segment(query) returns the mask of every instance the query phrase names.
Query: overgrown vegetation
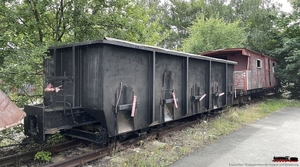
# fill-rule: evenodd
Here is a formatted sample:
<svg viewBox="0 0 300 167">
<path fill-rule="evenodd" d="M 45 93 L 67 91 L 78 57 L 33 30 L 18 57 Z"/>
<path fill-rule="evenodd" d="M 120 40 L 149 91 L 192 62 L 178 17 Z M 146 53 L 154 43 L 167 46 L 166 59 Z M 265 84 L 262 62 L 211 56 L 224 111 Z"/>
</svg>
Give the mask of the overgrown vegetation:
<svg viewBox="0 0 300 167">
<path fill-rule="evenodd" d="M 42 151 L 37 152 L 34 157 L 35 162 L 36 161 L 40 161 L 38 162 L 42 163 L 48 162 L 52 159 L 51 158 L 52 153 L 51 152 L 42 150 Z"/>
<path fill-rule="evenodd" d="M 24 127 L 23 124 L 19 124 L 19 125 L 13 127 L 0 131 L 0 146 L 5 146 L 10 145 L 17 144 L 21 143 L 22 139 L 26 138 L 25 137 L 24 133 L 23 135 L 23 131 Z"/>
<path fill-rule="evenodd" d="M 56 133 L 53 135 L 52 135 L 48 138 L 48 142 L 53 145 L 58 143 L 62 143 L 62 142 L 66 141 L 66 140 L 65 136 L 58 132 Z"/>
<path fill-rule="evenodd" d="M 270 100 L 266 100 L 259 103 L 240 108 L 234 107 L 218 116 L 212 119 L 205 118 L 193 127 L 172 134 L 168 137 L 163 138 L 161 141 L 147 142 L 143 141 L 143 145 L 133 150 L 128 150 L 112 157 L 110 161 L 110 166 L 168 166 L 181 158 L 181 157 L 191 153 L 209 143 L 218 139 L 223 136 L 235 131 L 248 124 L 256 121 L 284 107 L 290 106 L 291 107 L 300 107 L 300 101 L 277 99 L 272 99 Z"/>
<path fill-rule="evenodd" d="M 31 0 L 27 1 L 9 0 L 1 0 L 0 5 L 0 51 L 0 88 L 21 108 L 27 103 L 32 103 L 42 98 L 42 61 L 46 56 L 47 46 L 90 40 L 101 39 L 106 36 L 135 42 L 163 47 L 170 49 L 182 50 L 191 43 L 197 48 L 201 47 L 200 50 L 186 50 L 194 53 L 208 49 L 212 50 L 227 47 L 244 47 L 278 58 L 281 63 L 275 70 L 283 83 L 295 83 L 292 89 L 293 97 L 299 97 L 299 69 L 297 65 L 299 58 L 298 48 L 300 30 L 299 29 L 299 9 L 300 3 L 296 0 L 290 0 L 294 10 L 293 14 L 280 11 L 280 5 L 270 0 L 167 0 L 110 0 L 102 1 L 80 0 Z M 241 35 L 238 42 L 228 45 L 228 41 L 236 41 L 235 34 L 223 32 L 229 25 L 234 25 L 234 30 L 243 30 L 246 35 Z M 210 27 L 213 20 L 223 22 L 216 27 Z M 204 36 L 199 37 L 191 31 L 206 32 Z"/>
<path fill-rule="evenodd" d="M 239 27 L 240 22 L 236 21 L 232 23 L 226 23 L 222 18 L 220 19 L 211 18 L 207 19 L 203 16 L 194 21 L 192 26 L 188 28 L 190 33 L 189 37 L 184 40 L 182 48 L 183 48 L 183 51 L 191 53 L 198 54 L 202 52 L 226 48 L 232 48 L 243 47 L 246 41 L 247 36 L 243 28 Z"/>
</svg>

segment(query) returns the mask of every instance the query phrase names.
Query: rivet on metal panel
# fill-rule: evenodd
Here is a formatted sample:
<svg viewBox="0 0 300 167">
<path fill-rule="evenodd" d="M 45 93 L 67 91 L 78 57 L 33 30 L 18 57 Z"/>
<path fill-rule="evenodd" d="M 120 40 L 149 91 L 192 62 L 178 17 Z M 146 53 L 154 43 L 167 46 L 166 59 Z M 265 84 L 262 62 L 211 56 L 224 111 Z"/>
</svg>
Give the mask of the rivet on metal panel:
<svg viewBox="0 0 300 167">
<path fill-rule="evenodd" d="M 134 95 L 133 100 L 132 108 L 131 113 L 131 117 L 134 117 L 136 105 L 136 100 L 137 96 Z"/>
</svg>

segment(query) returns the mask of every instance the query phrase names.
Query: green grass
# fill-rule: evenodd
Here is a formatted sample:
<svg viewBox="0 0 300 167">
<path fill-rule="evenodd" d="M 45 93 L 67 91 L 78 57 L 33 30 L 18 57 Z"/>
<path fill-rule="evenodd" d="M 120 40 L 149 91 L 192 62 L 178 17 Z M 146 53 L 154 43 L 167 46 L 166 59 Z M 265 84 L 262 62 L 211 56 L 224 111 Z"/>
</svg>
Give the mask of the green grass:
<svg viewBox="0 0 300 167">
<path fill-rule="evenodd" d="M 177 161 L 182 157 L 187 155 L 204 146 L 219 139 L 219 138 L 229 134 L 241 128 L 246 125 L 256 121 L 284 107 L 300 107 L 300 102 L 298 101 L 281 99 L 267 99 L 269 100 L 264 100 L 259 103 L 246 106 L 241 108 L 235 107 L 230 108 L 228 112 L 223 113 L 212 119 L 206 120 L 208 119 L 201 120 L 198 124 L 191 128 L 187 128 L 179 132 L 172 133 L 171 137 L 164 137 L 161 141 L 151 142 L 147 142 L 143 141 L 143 145 L 140 146 L 139 151 L 133 150 L 129 150 L 119 153 L 114 157 L 123 157 L 116 162 L 113 157 L 110 163 L 111 166 L 130 166 L 135 167 L 167 166 Z"/>
</svg>

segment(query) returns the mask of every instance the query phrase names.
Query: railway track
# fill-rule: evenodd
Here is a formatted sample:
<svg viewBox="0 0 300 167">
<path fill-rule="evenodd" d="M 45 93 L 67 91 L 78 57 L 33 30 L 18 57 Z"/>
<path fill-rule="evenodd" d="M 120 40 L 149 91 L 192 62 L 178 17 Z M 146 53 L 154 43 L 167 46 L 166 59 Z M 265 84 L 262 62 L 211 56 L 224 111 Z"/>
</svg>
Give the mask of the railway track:
<svg viewBox="0 0 300 167">
<path fill-rule="evenodd" d="M 140 136 L 136 138 L 126 140 L 118 142 L 117 144 L 112 143 L 108 146 L 107 147 L 94 150 L 91 152 L 87 153 L 68 159 L 45 166 L 47 167 L 62 167 L 69 166 L 67 167 L 81 166 L 85 165 L 90 162 L 104 157 L 110 155 L 111 155 L 112 151 L 117 152 L 122 151 L 132 146 L 132 145 L 136 146 L 139 145 L 141 140 L 145 138 L 156 139 L 160 139 L 169 134 L 186 128 L 198 123 L 199 123 L 199 119 L 183 123 L 180 125 L 165 129 L 161 131 L 161 128 L 159 131 L 159 128 L 149 133 L 145 136 Z M 219 114 L 212 114 L 211 117 L 218 115 Z M 118 145 L 117 147 L 115 146 Z"/>
<path fill-rule="evenodd" d="M 110 154 L 111 147 L 107 147 L 106 148 L 98 149 L 89 153 L 86 153 L 82 155 L 78 156 L 62 161 L 48 165 L 45 166 L 48 167 L 64 167 L 68 166 L 69 167 L 76 166 L 80 166 L 85 164 L 89 162 L 103 157 Z"/>
<path fill-rule="evenodd" d="M 112 142 L 105 147 L 97 149 L 87 152 L 75 157 L 68 158 L 64 160 L 50 164 L 42 165 L 49 167 L 59 166 L 63 167 L 68 166 L 80 166 L 92 161 L 96 160 L 108 155 L 111 155 L 113 150 L 115 152 L 122 151 L 129 147 L 139 145 L 140 141 L 146 138 L 149 140 L 153 140 L 160 139 L 172 132 L 178 131 L 193 125 L 194 124 L 199 123 L 199 119 L 193 120 L 192 121 L 188 120 L 177 121 L 179 122 L 173 122 L 169 124 L 165 124 L 168 126 L 159 126 L 150 131 L 147 135 L 142 135 L 137 137 L 124 140 L 120 140 Z M 23 153 L 20 153 L 3 157 L 0 158 L 0 167 L 4 167 L 11 166 L 18 167 L 23 165 L 30 161 L 32 161 L 37 152 L 42 151 L 48 151 L 52 153 L 52 156 L 59 154 L 61 152 L 77 147 L 81 143 L 80 140 L 74 140 L 68 142 L 43 148 L 38 149 Z M 43 164 L 38 164 L 41 165 Z"/>
<path fill-rule="evenodd" d="M 36 153 L 43 150 L 51 152 L 52 154 L 56 154 L 62 151 L 75 147 L 79 144 L 79 140 L 73 140 L 68 142 L 56 145 L 50 146 L 45 148 L 41 148 L 36 150 L 28 151 L 30 152 L 20 153 L 0 158 L 0 167 L 12 166 L 17 167 L 21 166 L 23 163 L 29 160 L 33 160 Z"/>
<path fill-rule="evenodd" d="M 158 129 L 151 132 L 145 136 L 141 136 L 122 141 L 118 141 L 112 142 L 107 146 L 103 148 L 93 150 L 89 152 L 84 153 L 81 155 L 57 162 L 50 164 L 44 165 L 47 167 L 64 167 L 81 166 L 89 162 L 105 157 L 103 156 L 111 155 L 112 151 L 116 152 L 125 150 L 127 148 L 134 145 L 138 145 L 141 140 L 147 137 L 154 139 L 161 138 L 172 132 L 180 130 L 193 125 L 199 122 L 199 120 L 194 120 L 194 121 L 181 124 L 182 125 L 172 127 L 165 130 Z M 63 151 L 74 148 L 80 144 L 79 140 L 75 140 L 69 142 L 35 150 L 23 153 L 8 156 L 0 158 L 0 167 L 4 167 L 11 166 L 20 167 L 28 161 L 33 160 L 36 153 L 40 151 L 48 151 L 55 155 Z"/>
<path fill-rule="evenodd" d="M 200 115 L 196 118 L 190 119 L 185 119 L 178 122 L 173 122 L 163 127 L 159 126 L 153 130 L 150 131 L 147 135 L 129 139 L 121 141 L 122 140 L 112 142 L 105 147 L 89 151 L 82 154 L 74 157 L 68 158 L 64 160 L 49 164 L 45 164 L 44 166 L 49 167 L 62 167 L 69 166 L 67 167 L 77 166 L 81 166 L 86 164 L 92 161 L 111 155 L 112 151 L 117 152 L 122 151 L 130 147 L 139 145 L 141 140 L 144 140 L 145 137 L 151 140 L 161 139 L 166 136 L 173 132 L 179 131 L 186 128 L 196 124 L 200 122 L 199 118 L 203 116 L 203 115 L 207 118 L 212 118 L 217 116 L 221 113 L 226 112 L 226 110 L 221 110 L 223 111 L 218 111 L 207 114 Z M 0 159 L 0 167 L 4 166 L 8 166 L 12 165 L 17 167 L 21 165 L 24 161 L 32 160 L 37 152 L 42 150 L 46 151 L 50 151 L 54 155 L 59 153 L 59 152 L 67 150 L 75 147 L 79 144 L 78 140 L 58 145 L 32 151 L 26 153 L 22 153 L 1 158 Z"/>
</svg>

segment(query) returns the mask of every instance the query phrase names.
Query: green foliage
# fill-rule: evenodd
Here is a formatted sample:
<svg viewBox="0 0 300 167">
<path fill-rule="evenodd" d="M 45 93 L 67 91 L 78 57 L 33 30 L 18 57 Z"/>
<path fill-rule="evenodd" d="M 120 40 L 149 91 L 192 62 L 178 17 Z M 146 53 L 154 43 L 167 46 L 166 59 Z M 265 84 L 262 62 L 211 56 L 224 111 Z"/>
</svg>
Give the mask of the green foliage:
<svg viewBox="0 0 300 167">
<path fill-rule="evenodd" d="M 270 53 L 272 53 L 280 63 L 275 69 L 275 73 L 282 83 L 283 87 L 283 91 L 287 91 L 291 93 L 291 98 L 300 98 L 300 65 L 299 67 L 300 59 L 300 31 L 299 27 L 300 25 L 299 21 L 300 17 L 300 13 L 298 9 L 300 5 L 299 1 L 292 1 L 293 6 L 294 8 L 294 12 L 290 14 L 283 14 L 279 17 L 277 19 L 275 23 L 276 24 L 277 32 L 276 36 L 273 37 L 276 45 L 271 51 Z"/>
<path fill-rule="evenodd" d="M 106 36 L 152 45 L 157 45 L 168 36 L 169 31 L 162 28 L 160 24 L 162 14 L 156 12 L 154 6 L 144 6 L 135 0 L 114 0 L 106 1 L 84 0 L 35 0 L 25 1 L 12 0 L 8 1 L 1 1 L 0 10 L 0 31 L 1 35 L 0 40 L 0 76 L 2 83 L 0 87 L 20 108 L 25 104 L 34 103 L 41 99 L 43 90 L 42 85 L 43 73 L 42 64 L 43 60 L 46 56 L 48 46 L 63 43 L 79 42 L 89 40 L 101 39 Z"/>
<path fill-rule="evenodd" d="M 177 49 L 181 47 L 182 43 L 182 41 L 188 37 L 188 30 L 187 28 L 191 26 L 193 21 L 196 20 L 197 16 L 199 16 L 203 13 L 205 5 L 205 1 L 203 0 L 192 0 L 188 1 L 184 0 L 171 0 L 164 3 L 161 7 L 156 10 L 161 11 L 165 14 L 164 15 L 163 20 L 161 24 L 166 29 L 167 29 L 171 31 L 169 36 L 161 43 L 162 46 L 171 49 Z"/>
<path fill-rule="evenodd" d="M 46 50 L 49 45 L 53 45 L 90 40 L 101 39 L 106 36 L 151 45 L 156 45 L 172 49 L 182 49 L 194 53 L 227 47 L 244 47 L 270 55 L 275 54 L 278 59 L 283 62 L 277 70 L 279 76 L 287 83 L 292 75 L 297 76 L 297 69 L 295 61 L 298 57 L 298 51 L 294 49 L 298 41 L 296 37 L 300 35 L 298 22 L 299 18 L 299 0 L 290 0 L 295 10 L 292 15 L 278 13 L 279 5 L 270 0 L 188 0 L 170 0 L 166 1 L 152 0 L 111 0 L 107 1 L 85 0 L 35 0 L 25 1 L 11 0 L 0 2 L 0 77 L 3 83 L 0 87 L 20 107 L 27 103 L 32 103 L 41 99 L 42 93 L 42 62 L 46 55 Z M 237 33 L 228 32 L 225 27 L 237 28 Z M 197 28 L 206 29 L 208 33 L 196 32 Z M 28 85 L 33 87 L 35 91 L 29 91 Z M 209 23 L 213 24 L 215 20 L 216 25 L 209 27 Z M 239 40 L 235 41 L 238 35 L 241 35 Z M 217 40 L 219 36 L 224 38 Z M 183 41 L 187 44 L 183 47 Z M 291 48 L 290 51 L 283 48 Z M 195 42 L 200 46 L 195 46 Z M 289 69 L 284 72 L 285 68 Z"/>
<path fill-rule="evenodd" d="M 234 8 L 229 4 L 227 3 L 231 2 L 231 4 L 233 0 L 230 1 L 226 0 L 210 0 L 208 4 L 207 2 L 205 5 L 203 14 L 204 14 L 206 18 L 214 17 L 215 18 L 221 17 L 222 18 L 228 23 L 230 23 L 236 20 L 239 20 L 240 18 L 233 15 L 234 12 L 235 14 L 235 10 L 238 10 L 238 8 Z"/>
<path fill-rule="evenodd" d="M 230 16 L 231 20 L 237 20 L 237 19 L 241 21 L 241 26 L 243 26 L 248 34 L 247 41 L 246 39 L 245 47 L 265 54 L 274 47 L 273 43 L 274 29 L 274 20 L 276 19 L 279 12 L 279 5 L 271 0 L 230 0 L 229 6 L 233 9 Z"/>
<path fill-rule="evenodd" d="M 42 63 L 43 59 L 46 55 L 46 46 L 35 47 L 30 44 L 20 44 L 21 47 L 9 49 L 9 54 L 4 56 L 4 61 L 0 69 L 0 77 L 5 84 L 0 84 L 0 89 L 4 91 L 9 95 L 13 102 L 19 106 L 19 107 L 23 107 L 24 104 L 33 103 L 41 97 L 42 93 L 41 84 L 42 86 L 42 77 L 43 73 L 42 68 Z"/>
<path fill-rule="evenodd" d="M 239 23 L 238 21 L 231 23 L 226 23 L 223 19 L 219 18 L 212 18 L 206 19 L 202 16 L 189 28 L 190 36 L 184 41 L 183 46 L 183 51 L 198 54 L 202 52 L 207 51 L 226 48 L 242 47 L 244 43 L 246 38 L 246 34 L 243 28 L 239 27 Z"/>
<path fill-rule="evenodd" d="M 42 151 L 37 152 L 34 157 L 34 160 L 36 160 L 44 162 L 48 162 L 52 159 L 51 158 L 52 153 L 51 152 L 42 150 Z"/>
<path fill-rule="evenodd" d="M 61 133 L 57 132 L 59 133 L 55 133 L 55 134 L 50 136 L 48 139 L 49 143 L 54 144 L 61 143 L 65 141 L 66 141 L 65 135 L 64 137 Z"/>
<path fill-rule="evenodd" d="M 202 0 L 192 0 L 188 1 L 184 0 L 169 0 L 159 8 L 164 14 L 162 25 L 163 26 L 171 31 L 171 33 L 161 45 L 168 48 L 173 49 L 181 48 L 184 40 L 188 38 L 189 34 L 188 27 L 191 27 L 193 22 L 195 22 L 200 16 L 204 16 L 206 18 L 222 18 L 227 23 L 232 23 L 236 21 L 240 21 L 240 26 L 243 27 L 248 35 L 244 44 L 244 46 L 250 49 L 265 53 L 273 47 L 274 43 L 272 36 L 274 35 L 274 22 L 279 12 L 279 4 L 275 3 L 271 0 L 212 0 L 208 1 Z"/>
<path fill-rule="evenodd" d="M 300 50 L 298 49 L 300 46 L 300 37 L 290 38 L 285 38 L 282 40 L 283 44 L 280 48 L 274 49 L 274 53 L 277 55 L 277 59 L 279 59 L 281 63 L 277 67 L 275 72 L 276 76 L 280 79 L 283 85 L 288 85 L 290 86 L 286 86 L 287 90 L 291 92 L 291 98 L 300 98 L 300 65 L 299 67 L 300 59 Z"/>
</svg>

